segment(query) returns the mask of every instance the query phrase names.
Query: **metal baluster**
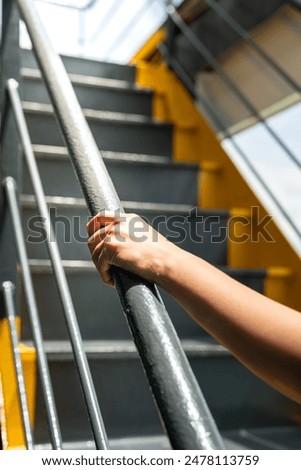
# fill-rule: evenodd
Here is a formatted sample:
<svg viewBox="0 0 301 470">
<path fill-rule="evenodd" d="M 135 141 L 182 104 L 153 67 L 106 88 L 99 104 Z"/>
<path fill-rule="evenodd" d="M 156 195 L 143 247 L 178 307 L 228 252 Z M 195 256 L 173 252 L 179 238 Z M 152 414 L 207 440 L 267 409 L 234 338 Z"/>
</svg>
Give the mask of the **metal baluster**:
<svg viewBox="0 0 301 470">
<path fill-rule="evenodd" d="M 36 349 L 37 357 L 37 361 L 42 391 L 44 399 L 48 424 L 52 446 L 56 450 L 62 449 L 62 440 L 55 403 L 51 381 L 47 359 L 44 349 L 42 333 L 37 305 L 29 265 L 24 238 L 18 202 L 16 182 L 13 178 L 7 177 L 3 182 L 11 215 L 11 219 L 19 261 L 22 267 L 22 273 L 25 296 L 34 344 Z"/>
<path fill-rule="evenodd" d="M 25 383 L 23 368 L 19 347 L 18 332 L 17 332 L 15 308 L 14 303 L 14 292 L 15 288 L 13 283 L 7 281 L 2 284 L 2 288 L 6 312 L 8 320 L 11 342 L 15 368 L 17 382 L 18 394 L 21 410 L 26 445 L 28 450 L 34 450 L 34 443 L 31 426 L 28 407 Z"/>
<path fill-rule="evenodd" d="M 211 119 L 213 123 L 216 123 L 219 128 L 223 130 L 223 138 L 229 139 L 250 170 L 254 175 L 274 203 L 280 211 L 282 215 L 290 225 L 295 234 L 300 240 L 301 236 L 300 231 L 294 221 L 287 212 L 287 210 L 281 205 L 260 174 L 244 152 L 233 138 L 233 135 L 225 127 L 217 111 L 210 107 L 206 101 L 196 92 L 193 81 L 178 61 L 174 58 L 170 58 L 166 47 L 164 44 L 160 44 L 158 48 L 162 55 L 167 58 L 170 66 L 191 94 L 200 104 Z"/>
<path fill-rule="evenodd" d="M 33 151 L 27 126 L 18 90 L 18 83 L 14 80 L 9 80 L 7 86 L 21 141 L 24 150 L 24 154 L 34 191 L 36 202 L 41 216 L 45 221 L 44 227 L 47 235 L 47 246 L 52 265 L 65 316 L 65 319 L 68 330 L 83 393 L 97 449 L 108 449 L 108 441 L 101 414 L 92 378 L 84 348 L 70 292 L 55 236 L 50 217 L 39 172 Z"/>
<path fill-rule="evenodd" d="M 116 14 L 116 10 L 122 5 L 122 1 L 118 0 L 112 0 L 112 2 L 106 13 L 102 19 L 97 27 L 96 31 L 92 34 L 90 38 L 87 39 L 86 44 L 93 42 L 97 39 L 103 28 L 107 27 L 108 25 Z"/>
<path fill-rule="evenodd" d="M 301 167 L 301 163 L 299 160 L 298 156 L 293 153 L 274 130 L 270 126 L 245 95 L 237 86 L 231 78 L 229 77 L 209 50 L 182 19 L 173 6 L 169 5 L 166 10 L 168 14 L 186 37 L 191 43 L 201 56 L 205 58 L 207 62 L 211 65 L 231 91 L 235 94 L 244 105 L 256 118 L 265 128 L 271 136 L 289 157 L 293 163 L 297 166 L 300 171 Z"/>
<path fill-rule="evenodd" d="M 259 46 L 259 45 L 252 37 L 227 11 L 227 10 L 215 0 L 205 0 L 205 1 L 211 9 L 227 23 L 243 40 L 249 44 L 249 46 L 255 50 L 291 87 L 299 93 L 301 89 L 301 87 L 293 78 L 289 76 L 283 68 L 275 62 L 271 56 Z"/>
<path fill-rule="evenodd" d="M 223 442 L 204 398 L 179 341 L 178 337 L 155 287 L 138 277 L 117 268 L 114 272 L 115 282 L 119 296 L 151 387 L 172 446 L 178 449 L 220 449 L 224 447 Z M 75 170 L 89 209 L 93 216 L 103 209 L 123 211 L 119 199 L 84 116 L 62 62 L 58 55 L 54 52 L 34 6 L 32 0 L 16 0 L 21 14 L 25 22 L 46 84 Z M 32 152 L 30 145 L 28 151 Z"/>
</svg>

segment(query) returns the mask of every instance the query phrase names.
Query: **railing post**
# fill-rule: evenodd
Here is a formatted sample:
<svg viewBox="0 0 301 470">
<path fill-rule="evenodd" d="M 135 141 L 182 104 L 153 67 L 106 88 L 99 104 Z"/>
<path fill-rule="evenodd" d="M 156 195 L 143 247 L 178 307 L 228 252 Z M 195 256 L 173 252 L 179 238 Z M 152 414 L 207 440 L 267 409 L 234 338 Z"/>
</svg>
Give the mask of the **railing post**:
<svg viewBox="0 0 301 470">
<path fill-rule="evenodd" d="M 12 176 L 20 188 L 21 174 L 22 170 L 20 148 L 18 137 L 16 132 L 13 114 L 8 104 L 6 92 L 6 83 L 9 78 L 14 78 L 19 81 L 20 77 L 19 27 L 19 16 L 13 0 L 3 0 L 1 5 L 2 11 L 2 24 L 0 53 L 1 67 L 1 143 L 0 166 L 0 182 L 7 176 Z M 18 286 L 16 264 L 17 257 L 11 225 L 9 211 L 7 206 L 3 189 L 1 189 L 0 194 L 0 283 L 4 282 L 8 280 Z M 3 316 L 3 309 L 0 305 L 0 316 Z M 17 311 L 19 310 L 17 300 Z"/>
<path fill-rule="evenodd" d="M 173 59 L 174 53 L 174 41 L 177 28 L 176 25 L 170 16 L 168 14 L 167 19 L 166 26 L 167 32 L 166 47 L 167 51 L 166 56 L 166 60 L 169 66 L 170 67 L 171 67 L 172 57 Z M 172 6 L 173 4 L 172 0 L 165 0 L 166 8 L 170 5 Z"/>
</svg>

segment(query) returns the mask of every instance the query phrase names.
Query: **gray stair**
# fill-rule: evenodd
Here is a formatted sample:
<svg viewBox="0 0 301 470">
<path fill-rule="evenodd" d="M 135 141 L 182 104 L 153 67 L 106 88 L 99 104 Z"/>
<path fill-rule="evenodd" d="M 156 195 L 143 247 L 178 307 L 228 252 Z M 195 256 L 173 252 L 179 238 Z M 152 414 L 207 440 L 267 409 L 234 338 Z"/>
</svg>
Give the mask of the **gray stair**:
<svg viewBox="0 0 301 470">
<path fill-rule="evenodd" d="M 102 283 L 91 260 L 86 243 L 87 210 L 64 147 L 62 139 L 31 51 L 22 51 L 23 79 L 23 104 L 48 203 L 52 211 L 63 261 L 104 419 L 112 447 L 116 449 L 167 449 L 170 445 L 165 437 L 133 342 L 130 335 L 116 291 Z M 151 92 L 135 88 L 135 68 L 69 57 L 63 58 L 90 126 L 126 210 L 140 215 L 173 242 L 214 264 L 234 278 L 259 292 L 264 292 L 264 285 L 267 274 L 265 270 L 231 269 L 227 266 L 227 228 L 229 216 L 228 211 L 196 211 L 198 196 L 198 178 L 199 168 L 195 165 L 172 162 L 172 125 L 151 119 Z M 162 291 L 162 296 L 213 414 L 225 438 L 227 449 L 280 448 L 284 446 L 297 446 L 296 430 L 291 431 L 291 445 L 288 438 L 282 440 L 278 429 L 291 429 L 292 417 L 298 416 L 299 408 L 264 384 L 241 365 L 221 346 L 215 343 L 183 310 L 170 296 Z M 62 310 L 45 245 L 34 238 L 27 246 L 55 394 L 65 445 L 69 449 L 93 449 L 94 445 L 67 336 Z M 28 231 L 36 222 L 36 208 L 28 175 L 25 170 L 22 200 L 23 220 L 26 236 L 33 234 Z M 40 385 L 37 392 L 35 435 L 38 448 L 47 448 L 49 440 Z M 30 343 L 32 339 L 23 295 L 21 304 L 22 318 L 22 340 Z"/>
<path fill-rule="evenodd" d="M 157 155 L 170 156 L 172 153 L 172 125 L 153 120 L 148 117 L 135 114 L 117 113 L 86 109 L 83 110 L 96 141 L 100 149 L 119 152 L 143 153 L 151 155 Z M 34 144 L 39 144 L 59 146 L 63 145 L 63 141 L 50 105 L 33 102 L 24 102 L 23 107 L 30 133 L 31 139 Z"/>
<path fill-rule="evenodd" d="M 121 199 L 146 202 L 163 202 L 171 204 L 188 204 L 196 206 L 198 197 L 198 183 L 199 167 L 194 164 L 175 163 L 166 158 L 151 156 L 141 156 L 140 160 L 138 154 L 134 160 L 130 155 L 111 158 L 107 158 L 107 153 L 104 153 L 104 159 L 113 182 Z M 38 164 L 44 187 L 45 193 L 50 196 L 83 197 L 70 161 L 66 154 L 60 153 L 52 153 L 48 151 L 36 153 Z M 27 194 L 33 193 L 26 165 L 24 167 L 23 192 Z M 156 183 L 156 191 L 152 190 Z"/>
<path fill-rule="evenodd" d="M 77 96 L 82 107 L 98 110 L 118 112 L 151 116 L 152 110 L 152 91 L 138 88 L 133 84 L 126 81 L 72 74 L 70 76 Z M 29 102 L 33 101 L 46 104 L 50 104 L 50 99 L 45 86 L 41 79 L 39 71 L 32 69 L 22 69 L 22 100 Z"/>
<path fill-rule="evenodd" d="M 83 261 L 65 260 L 64 265 L 76 312 L 83 337 L 88 340 L 104 339 L 129 339 L 130 335 L 128 329 L 117 294 L 115 290 L 103 284 L 91 261 Z M 54 340 L 62 340 L 67 338 L 67 333 L 64 322 L 62 310 L 49 260 L 30 260 L 31 267 L 43 331 L 45 339 Z M 162 291 L 163 300 L 180 337 L 184 339 L 203 337 L 207 335 L 183 310 L 169 295 Z M 239 270 L 222 267 L 223 271 L 245 284 L 262 292 L 266 274 L 264 270 Z M 23 318 L 22 323 L 22 338 L 26 340 L 31 338 L 31 333 L 27 317 L 25 304 L 23 298 L 22 305 Z"/>
<path fill-rule="evenodd" d="M 92 76 L 125 81 L 135 83 L 136 71 L 135 67 L 98 61 L 67 56 L 62 56 L 62 59 L 68 73 Z M 31 50 L 21 49 L 21 61 L 23 68 L 30 68 L 37 69 L 38 67 L 33 54 Z"/>
<path fill-rule="evenodd" d="M 239 428 L 259 427 L 263 420 L 269 426 L 279 426 L 288 424 L 287 400 L 272 390 L 242 366 L 222 347 L 211 341 L 190 341 L 182 343 L 191 364 L 218 425 L 222 431 L 230 431 Z M 157 435 L 161 433 L 161 425 L 135 348 L 132 341 L 106 341 L 86 342 L 85 346 L 109 438 L 116 439 L 123 437 Z M 84 407 L 69 342 L 45 342 L 45 345 L 50 366 L 64 440 L 68 441 L 91 440 L 91 434 Z M 37 399 L 36 443 L 47 442 L 47 428 L 43 414 L 42 395 L 38 388 Z"/>
<path fill-rule="evenodd" d="M 301 426 L 296 425 L 294 426 L 276 426 L 269 428 L 260 428 L 240 429 L 233 431 L 222 432 L 222 435 L 226 450 L 295 450 L 299 450 L 300 446 L 301 432 Z M 171 450 L 170 444 L 167 435 L 159 434 L 157 435 L 139 436 L 132 436 L 125 438 L 120 438 L 110 439 L 110 448 L 113 450 Z M 64 450 L 95 450 L 95 441 L 88 440 L 82 441 L 65 442 L 63 446 Z M 46 444 L 39 444 L 34 447 L 38 450 L 51 450 L 51 446 Z"/>
</svg>

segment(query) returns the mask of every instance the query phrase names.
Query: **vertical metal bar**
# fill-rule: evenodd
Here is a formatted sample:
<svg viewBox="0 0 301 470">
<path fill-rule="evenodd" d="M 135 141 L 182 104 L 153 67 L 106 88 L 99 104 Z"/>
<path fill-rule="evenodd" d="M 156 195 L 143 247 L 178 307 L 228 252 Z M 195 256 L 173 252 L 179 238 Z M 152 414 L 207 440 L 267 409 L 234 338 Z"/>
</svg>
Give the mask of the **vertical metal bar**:
<svg viewBox="0 0 301 470">
<path fill-rule="evenodd" d="M 95 41 L 97 39 L 103 28 L 105 29 L 106 27 L 116 15 L 117 11 L 120 7 L 122 5 L 122 1 L 120 0 L 112 0 L 112 2 L 103 18 L 101 20 L 96 30 L 90 37 L 86 42 L 86 43 L 90 43 Z"/>
<path fill-rule="evenodd" d="M 1 87 L 0 92 L 1 108 L 0 112 L 1 116 L 0 175 L 0 182 L 7 176 L 13 176 L 19 185 L 21 179 L 22 165 L 22 161 L 18 137 L 16 133 L 12 112 L 6 104 L 6 82 L 8 78 L 14 78 L 19 79 L 20 58 L 19 57 L 19 15 L 12 0 L 6 0 L 1 2 L 0 7 L 2 10 L 2 27 L 0 57 L 0 61 Z M 0 284 L 8 279 L 12 281 L 18 289 L 16 258 L 16 253 L 10 221 L 10 215 L 6 204 L 4 192 L 0 190 Z M 3 310 L 0 306 L 0 317 Z M 18 304 L 18 295 L 16 295 L 16 300 Z"/>
<path fill-rule="evenodd" d="M 21 357 L 19 350 L 19 346 L 18 335 L 15 316 L 16 318 L 14 302 L 14 292 L 15 288 L 13 282 L 7 281 L 1 284 L 2 286 L 5 308 L 8 320 L 14 361 L 17 383 L 19 400 L 20 404 L 26 445 L 28 450 L 34 450 L 34 442 L 32 433 L 30 420 L 27 399 L 24 375 Z"/>
<path fill-rule="evenodd" d="M 97 449 L 108 449 L 108 441 L 95 390 L 92 378 L 84 348 L 65 272 L 62 266 L 62 262 L 50 217 L 42 184 L 37 165 L 33 151 L 20 97 L 18 93 L 18 83 L 14 80 L 9 80 L 7 86 L 16 121 L 17 127 L 24 151 L 25 158 L 32 183 L 33 188 L 37 205 L 41 216 L 45 221 L 44 226 L 47 237 L 47 246 L 63 308 L 66 323 L 69 334 L 82 389 Z"/>
<path fill-rule="evenodd" d="M 20 212 L 18 202 L 17 189 L 15 180 L 8 176 L 3 182 L 3 186 L 5 190 L 10 211 L 14 234 L 15 241 L 19 259 L 22 269 L 22 274 L 26 301 L 33 339 L 37 355 L 37 361 L 41 384 L 42 392 L 44 398 L 47 418 L 52 446 L 56 450 L 62 449 L 62 440 L 54 397 L 46 355 L 44 350 L 42 333 L 37 305 L 31 275 L 26 249 L 22 227 Z"/>
<path fill-rule="evenodd" d="M 209 409 L 182 348 L 178 337 L 155 287 L 142 279 L 124 271 L 115 269 L 114 274 L 117 290 L 131 331 L 142 361 L 153 393 L 172 446 L 177 449 L 223 449 L 224 445 Z M 29 32 L 37 59 L 53 103 L 57 118 L 90 213 L 94 215 L 103 210 L 118 210 L 122 212 L 122 206 L 81 109 L 63 64 L 51 45 L 31 0 L 16 0 Z M 27 144 L 28 153 L 32 152 L 31 146 Z"/>
<path fill-rule="evenodd" d="M 245 95 L 237 86 L 233 80 L 228 76 L 209 50 L 195 34 L 186 24 L 178 14 L 173 6 L 167 6 L 167 12 L 168 14 L 186 37 L 191 43 L 201 56 L 203 56 L 207 61 L 219 75 L 224 82 L 228 87 L 238 98 L 243 104 L 256 118 L 264 126 L 267 131 L 289 157 L 293 163 L 297 166 L 300 171 L 301 167 L 301 162 L 298 157 L 288 147 L 274 130 L 270 126 Z"/>
<path fill-rule="evenodd" d="M 299 93 L 301 89 L 301 87 L 293 78 L 289 76 L 283 68 L 275 62 L 271 56 L 259 46 L 259 45 L 245 29 L 227 12 L 224 7 L 215 0 L 205 0 L 205 1 L 211 9 L 227 23 L 244 41 L 248 43 L 250 47 L 254 49 L 257 53 L 259 55 L 281 76 L 283 80 L 289 84 L 291 88 L 295 90 Z"/>
</svg>

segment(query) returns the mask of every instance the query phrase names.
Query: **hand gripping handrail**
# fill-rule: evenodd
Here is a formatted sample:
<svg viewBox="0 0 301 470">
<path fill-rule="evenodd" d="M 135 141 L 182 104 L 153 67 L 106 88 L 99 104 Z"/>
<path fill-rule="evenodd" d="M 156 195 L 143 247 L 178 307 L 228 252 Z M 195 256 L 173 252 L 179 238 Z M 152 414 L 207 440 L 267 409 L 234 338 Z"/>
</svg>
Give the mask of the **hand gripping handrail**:
<svg viewBox="0 0 301 470">
<path fill-rule="evenodd" d="M 113 274 L 117 290 L 130 328 L 168 435 L 172 446 L 177 449 L 223 449 L 223 443 L 214 421 L 179 341 L 176 333 L 158 293 L 156 287 L 131 274 L 116 268 Z M 123 212 L 121 204 L 84 116 L 60 57 L 54 52 L 35 8 L 32 0 L 16 0 L 21 15 L 27 27 L 35 53 L 51 98 L 54 109 L 76 173 L 91 215 L 95 215 L 101 211 L 106 210 Z"/>
</svg>

